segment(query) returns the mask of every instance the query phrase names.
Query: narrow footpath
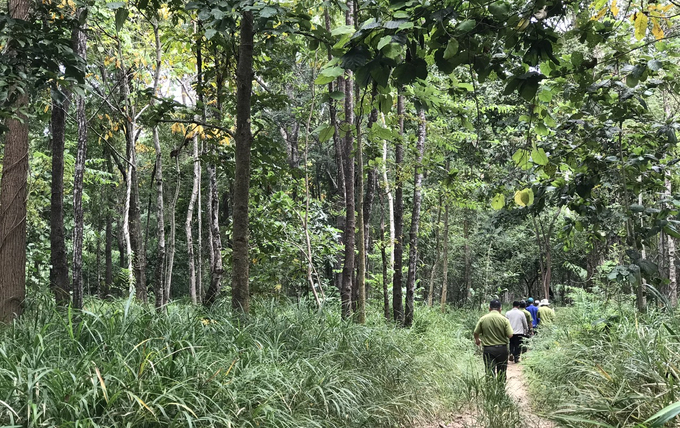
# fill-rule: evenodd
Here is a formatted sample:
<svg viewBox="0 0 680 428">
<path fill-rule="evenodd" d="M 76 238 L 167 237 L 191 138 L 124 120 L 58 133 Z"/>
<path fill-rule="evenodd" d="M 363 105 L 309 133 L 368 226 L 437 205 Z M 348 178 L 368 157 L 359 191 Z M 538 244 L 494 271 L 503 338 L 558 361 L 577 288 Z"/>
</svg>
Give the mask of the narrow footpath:
<svg viewBox="0 0 680 428">
<path fill-rule="evenodd" d="M 524 378 L 522 365 L 510 362 L 508 366 L 507 375 L 506 394 L 514 400 L 521 412 L 523 422 L 525 422 L 524 428 L 556 428 L 555 423 L 535 414 L 530 404 L 528 392 Z"/>
</svg>

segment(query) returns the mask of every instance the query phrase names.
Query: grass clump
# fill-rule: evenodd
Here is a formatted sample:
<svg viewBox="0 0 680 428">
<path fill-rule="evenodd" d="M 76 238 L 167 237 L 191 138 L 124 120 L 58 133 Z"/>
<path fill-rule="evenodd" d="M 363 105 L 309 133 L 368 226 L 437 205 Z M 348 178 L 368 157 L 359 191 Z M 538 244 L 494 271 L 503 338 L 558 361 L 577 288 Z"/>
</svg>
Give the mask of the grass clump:
<svg viewBox="0 0 680 428">
<path fill-rule="evenodd" d="M 445 316 L 422 307 L 412 330 L 385 325 L 376 311 L 365 326 L 340 321 L 335 308 L 321 314 L 302 306 L 261 303 L 254 305 L 255 314 L 246 321 L 232 316 L 229 309 L 219 306 L 209 311 L 183 304 L 172 304 L 162 315 L 129 299 L 110 302 L 88 301 L 84 312 L 54 310 L 46 296 L 41 302 L 33 302 L 21 319 L 0 331 L 0 424 L 7 426 L 35 427 L 40 426 L 85 427 L 108 426 L 160 427 L 169 426 L 254 427 L 299 427 L 410 426 L 452 410 L 469 396 L 464 378 L 475 364 L 472 342 L 455 315 Z"/>
<path fill-rule="evenodd" d="M 680 321 L 677 314 L 650 309 L 647 314 L 641 315 L 628 303 L 607 304 L 597 296 L 581 290 L 574 290 L 572 296 L 574 303 L 572 307 L 558 310 L 558 321 L 550 331 L 542 331 L 533 341 L 533 349 L 524 363 L 529 369 L 533 395 L 538 408 L 554 411 L 551 416 L 567 426 L 608 426 L 617 427 L 638 426 L 658 411 L 680 399 Z"/>
</svg>

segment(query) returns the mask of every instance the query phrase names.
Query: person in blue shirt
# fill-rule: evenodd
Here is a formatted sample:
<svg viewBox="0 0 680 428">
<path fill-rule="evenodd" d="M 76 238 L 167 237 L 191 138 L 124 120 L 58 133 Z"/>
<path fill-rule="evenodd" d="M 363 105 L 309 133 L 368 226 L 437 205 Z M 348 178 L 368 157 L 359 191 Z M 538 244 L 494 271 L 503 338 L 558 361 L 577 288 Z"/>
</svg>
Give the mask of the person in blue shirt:
<svg viewBox="0 0 680 428">
<path fill-rule="evenodd" d="M 530 297 L 526 300 L 527 304 L 527 305 L 526 309 L 531 313 L 532 319 L 532 327 L 535 329 L 538 324 L 538 306 L 534 305 L 534 299 Z"/>
</svg>

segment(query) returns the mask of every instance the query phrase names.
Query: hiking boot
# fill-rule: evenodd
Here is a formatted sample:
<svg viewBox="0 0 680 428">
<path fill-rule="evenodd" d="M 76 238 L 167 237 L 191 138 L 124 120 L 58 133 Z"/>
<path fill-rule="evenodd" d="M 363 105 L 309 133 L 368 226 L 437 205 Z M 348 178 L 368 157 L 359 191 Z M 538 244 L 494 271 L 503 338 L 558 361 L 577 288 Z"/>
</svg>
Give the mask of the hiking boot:
<svg viewBox="0 0 680 428">
<path fill-rule="evenodd" d="M 514 361 L 514 357 L 511 353 L 511 355 L 509 355 L 509 361 Z"/>
</svg>

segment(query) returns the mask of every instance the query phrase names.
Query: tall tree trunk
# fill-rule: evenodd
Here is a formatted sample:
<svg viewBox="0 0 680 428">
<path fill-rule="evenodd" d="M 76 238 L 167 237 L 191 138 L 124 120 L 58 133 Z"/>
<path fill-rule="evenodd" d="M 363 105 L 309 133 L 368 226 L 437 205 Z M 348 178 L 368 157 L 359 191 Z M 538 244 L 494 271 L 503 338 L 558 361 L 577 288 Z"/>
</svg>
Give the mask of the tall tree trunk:
<svg viewBox="0 0 680 428">
<path fill-rule="evenodd" d="M 180 153 L 179 148 L 175 155 L 175 167 L 177 179 L 173 199 L 169 209 L 170 217 L 169 235 L 168 239 L 167 260 L 166 265 L 164 299 L 165 304 L 169 303 L 171 294 L 172 276 L 173 272 L 176 243 L 176 208 L 180 193 L 181 177 L 180 164 L 179 159 Z"/>
<path fill-rule="evenodd" d="M 388 291 L 389 283 L 390 283 L 388 262 L 386 253 L 385 236 L 385 208 L 381 193 L 380 197 L 381 207 L 381 223 L 380 221 L 381 242 L 380 246 L 381 252 L 382 269 L 383 279 L 382 283 L 383 289 L 383 298 L 384 316 L 387 321 L 391 319 Z"/>
<path fill-rule="evenodd" d="M 211 281 L 204 300 L 204 304 L 208 306 L 212 305 L 216 300 L 221 290 L 221 281 L 223 276 L 222 245 L 219 224 L 220 211 L 219 208 L 219 196 L 217 182 L 217 173 L 215 164 L 209 163 L 207 167 L 209 180 L 208 201 L 208 210 L 209 224 L 208 231 L 210 251 L 210 265 Z M 222 117 L 222 77 L 217 79 L 217 111 L 219 115 L 218 119 L 221 121 Z M 203 104 L 203 108 L 202 113 L 205 121 L 207 117 L 207 114 L 203 97 L 203 74 L 201 69 L 199 76 L 199 99 Z M 210 145 L 210 152 L 214 154 L 214 146 Z M 217 57 L 215 67 L 219 68 Z"/>
<path fill-rule="evenodd" d="M 84 96 L 77 96 L 76 101 L 76 118 L 78 127 L 77 148 L 74 177 L 73 203 L 74 209 L 73 252 L 73 304 L 75 308 L 82 309 L 83 305 L 83 282 L 82 271 L 83 266 L 82 255 L 83 251 L 84 217 L 82 202 L 88 133 L 88 123 L 85 108 L 86 102 Z M 74 50 L 86 63 L 87 37 L 84 24 L 73 31 L 73 40 Z M 87 8 L 78 8 L 77 13 L 81 23 L 87 15 Z"/>
<path fill-rule="evenodd" d="M 187 244 L 187 252 L 190 283 L 190 297 L 193 304 L 197 304 L 198 300 L 197 296 L 196 275 L 192 224 L 193 222 L 193 213 L 196 203 L 198 195 L 198 191 L 200 184 L 200 163 L 198 143 L 198 137 L 196 134 L 193 139 L 193 185 L 185 223 L 185 229 Z"/>
<path fill-rule="evenodd" d="M 0 181 L 0 322 L 9 323 L 23 312 L 22 306 L 25 296 L 26 229 L 26 209 L 29 144 L 28 133 L 28 117 L 22 112 L 28 104 L 28 95 L 20 91 L 12 107 L 17 113 L 16 117 L 6 120 L 6 134 L 2 174 Z M 27 20 L 29 16 L 30 0 L 8 0 L 9 16 L 14 19 Z M 4 55 L 16 55 L 16 52 L 9 52 Z"/>
<path fill-rule="evenodd" d="M 64 154 L 66 111 L 70 103 L 70 93 L 57 94 L 58 88 L 53 88 L 54 93 L 52 97 L 51 127 L 52 139 L 52 171 L 50 217 L 50 261 L 51 265 L 50 274 L 50 287 L 54 294 L 57 305 L 68 305 L 70 298 L 70 288 L 66 246 L 65 241 L 63 201 L 64 197 Z"/>
<path fill-rule="evenodd" d="M 399 131 L 400 137 L 397 141 L 395 148 L 395 200 L 394 217 L 395 229 L 394 252 L 393 296 L 393 318 L 395 322 L 402 323 L 404 320 L 404 311 L 402 285 L 403 279 L 402 269 L 403 263 L 403 212 L 404 208 L 403 197 L 403 183 L 401 182 L 404 154 L 403 144 L 404 130 L 404 97 L 400 94 L 397 101 L 397 111 L 399 123 Z"/>
<path fill-rule="evenodd" d="M 342 306 L 341 313 L 343 319 L 347 319 L 351 316 L 352 304 L 352 279 L 355 266 L 355 187 L 355 170 L 352 155 L 354 140 L 351 130 L 354 122 L 354 88 L 353 75 L 352 71 L 346 71 L 344 91 L 345 95 L 344 102 L 345 122 L 347 131 L 344 136 L 343 159 L 345 182 L 345 206 L 346 216 L 344 236 L 345 249 L 342 276 L 341 301 Z M 345 18 L 346 26 L 354 27 L 354 0 L 348 0 Z"/>
<path fill-rule="evenodd" d="M 440 232 L 439 232 L 441 220 L 442 208 L 443 194 L 440 194 L 438 204 L 437 215 L 437 219 L 435 225 L 435 249 L 434 260 L 431 271 L 430 275 L 429 288 L 427 300 L 428 307 L 433 307 L 434 281 L 436 270 L 437 265 L 439 261 L 440 247 Z"/>
<path fill-rule="evenodd" d="M 674 238 L 670 235 L 666 235 L 666 254 L 669 284 L 668 283 L 669 291 L 669 298 L 672 307 L 677 307 L 678 303 L 677 281 L 675 257 L 676 247 Z M 669 197 L 672 193 L 672 184 L 670 174 L 671 173 L 667 171 L 665 181 L 666 193 Z"/>
<path fill-rule="evenodd" d="M 419 119 L 418 136 L 416 144 L 417 157 L 414 175 L 414 186 L 413 209 L 410 232 L 409 255 L 409 264 L 406 290 L 407 290 L 405 309 L 404 326 L 409 327 L 412 325 L 414 316 L 414 300 L 416 284 L 416 273 L 418 253 L 417 249 L 421 204 L 421 192 L 423 175 L 422 168 L 422 164 L 426 134 L 426 120 L 425 111 L 421 109 L 419 112 Z"/>
<path fill-rule="evenodd" d="M 447 298 L 448 284 L 448 259 L 449 237 L 449 204 L 447 199 L 445 206 L 444 222 L 443 251 L 442 283 L 442 289 L 440 302 L 441 306 L 441 311 L 444 312 L 446 311 Z"/>
<path fill-rule="evenodd" d="M 101 291 L 100 298 L 107 298 L 110 293 L 110 288 L 113 281 L 113 271 L 112 250 L 113 244 L 112 217 L 107 207 L 106 220 L 105 243 L 105 272 L 104 285 Z"/>
<path fill-rule="evenodd" d="M 155 162 L 156 209 L 158 234 L 157 263 L 154 273 L 154 286 L 155 306 L 157 309 L 161 308 L 166 304 L 165 299 L 165 277 L 164 279 L 166 256 L 164 201 L 162 155 L 158 127 L 154 126 L 152 130 L 152 138 L 156 155 Z M 162 61 L 161 41 L 160 43 L 158 16 L 154 16 L 152 23 L 155 49 L 155 67 L 153 85 L 154 95 L 157 95 L 161 71 Z M 152 98 L 150 105 L 155 104 Z"/>
<path fill-rule="evenodd" d="M 366 291 L 365 286 L 366 264 L 366 246 L 364 237 L 366 232 L 364 226 L 364 187 L 363 148 L 363 144 L 361 136 L 361 122 L 362 118 L 361 114 L 356 121 L 357 146 L 356 155 L 356 166 L 357 170 L 356 179 L 358 180 L 357 187 L 358 194 L 356 212 L 357 210 L 357 222 L 356 220 L 357 232 L 358 254 L 357 256 L 358 260 L 356 286 L 357 291 L 356 296 L 356 321 L 361 324 L 365 323 L 366 317 L 365 309 Z"/>
<path fill-rule="evenodd" d="M 470 219 L 468 215 L 470 210 L 464 209 L 464 242 L 465 240 L 464 249 L 464 256 L 465 272 L 464 283 L 466 288 L 466 292 L 468 303 L 472 302 L 471 274 L 471 261 L 469 239 L 469 233 Z"/>
<path fill-rule="evenodd" d="M 250 305 L 248 241 L 249 243 L 249 213 L 250 153 L 252 141 L 251 122 L 251 111 L 252 81 L 254 76 L 253 65 L 254 33 L 252 12 L 246 11 L 242 13 L 240 32 L 239 58 L 237 68 L 237 97 L 236 104 L 237 110 L 235 148 L 235 172 L 234 195 L 232 277 L 232 307 L 236 310 L 248 314 Z"/>
</svg>

